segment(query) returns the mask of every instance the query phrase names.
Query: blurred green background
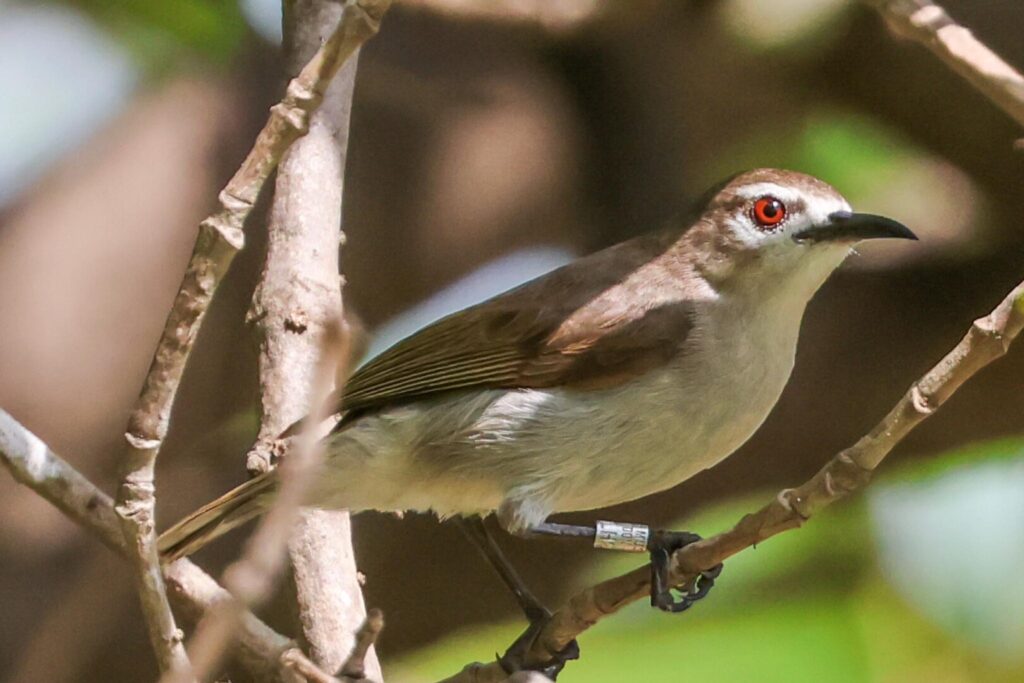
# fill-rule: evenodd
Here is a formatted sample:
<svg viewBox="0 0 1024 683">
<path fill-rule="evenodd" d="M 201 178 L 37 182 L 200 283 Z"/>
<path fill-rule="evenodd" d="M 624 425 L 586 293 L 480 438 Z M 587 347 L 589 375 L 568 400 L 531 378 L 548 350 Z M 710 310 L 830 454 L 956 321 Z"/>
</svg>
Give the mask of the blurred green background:
<svg viewBox="0 0 1024 683">
<path fill-rule="evenodd" d="M 867 245 L 834 276 L 808 309 L 791 385 L 761 431 L 729 461 L 664 494 L 599 513 L 602 517 L 715 534 L 782 487 L 798 484 L 866 430 L 1023 275 L 1024 156 L 1010 146 L 1021 130 L 926 51 L 894 38 L 871 10 L 848 0 L 399 0 L 361 57 L 346 181 L 345 304 L 366 323 L 370 355 L 429 321 L 610 243 L 663 225 L 714 182 L 745 167 L 779 166 L 819 175 L 842 191 L 858 209 L 897 217 L 921 235 L 921 243 Z M 0 403 L 95 481 L 112 491 L 125 416 L 138 390 L 197 228 L 281 92 L 280 3 L 268 0 L 0 2 Z M 1024 355 L 1019 349 L 977 377 L 897 449 L 868 493 L 731 560 L 711 598 L 683 616 L 666 616 L 636 604 L 581 637 L 582 657 L 559 680 L 974 682 L 1024 681 L 1024 408 Z M 155 676 L 128 575 L 114 558 L 29 492 L 0 476 L 0 681 L 121 681 Z M 389 624 L 379 647 L 391 681 L 433 681 L 505 648 L 523 627 L 499 583 L 455 529 L 426 515 L 364 515 L 355 519 L 357 553 L 369 604 L 383 607 Z M 244 318 L 263 255 L 263 210 L 220 292 L 187 372 L 158 475 L 162 526 L 242 480 L 244 452 L 256 431 L 255 346 Z M 501 540 L 525 577 L 549 604 L 637 562 L 546 541 Z M 1024 65 L 1024 2 L 951 0 L 943 6 L 1011 63 Z M 235 555 L 243 532 L 203 552 L 198 561 L 215 573 Z M 286 634 L 295 632 L 285 596 L 261 615 Z"/>
<path fill-rule="evenodd" d="M 923 465 L 902 467 L 877 481 L 866 497 L 828 510 L 802 528 L 776 537 L 729 560 L 712 596 L 683 615 L 666 615 L 639 602 L 600 623 L 581 638 L 582 657 L 560 676 L 559 681 L 622 681 L 628 670 L 633 680 L 656 681 L 698 680 L 711 682 L 886 681 L 1020 681 L 1024 675 L 1024 588 L 1019 569 L 1024 561 L 1024 441 L 1017 439 L 977 444 L 939 457 Z M 396 681 L 437 681 L 478 657 L 493 643 L 510 643 L 522 629 L 520 622 L 461 631 L 388 664 L 387 673 Z M 765 503 L 773 491 L 717 505 L 676 522 L 672 528 L 723 530 Z M 575 581 L 578 588 L 632 569 L 638 561 L 627 556 L 598 562 Z"/>
</svg>

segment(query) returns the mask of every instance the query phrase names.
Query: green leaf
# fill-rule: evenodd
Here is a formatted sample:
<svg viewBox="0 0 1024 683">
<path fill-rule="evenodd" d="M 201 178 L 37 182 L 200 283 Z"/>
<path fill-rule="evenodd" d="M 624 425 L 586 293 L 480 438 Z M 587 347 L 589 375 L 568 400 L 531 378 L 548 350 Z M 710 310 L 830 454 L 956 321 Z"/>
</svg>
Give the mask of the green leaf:
<svg viewBox="0 0 1024 683">
<path fill-rule="evenodd" d="M 236 52 L 247 31 L 247 26 L 235 0 L 175 0 L 171 2 L 140 2 L 132 0 L 76 0 L 73 4 L 81 8 L 112 33 L 119 42 L 125 46 L 144 67 L 159 71 L 184 58 L 201 58 L 219 64 L 226 63 Z"/>
</svg>

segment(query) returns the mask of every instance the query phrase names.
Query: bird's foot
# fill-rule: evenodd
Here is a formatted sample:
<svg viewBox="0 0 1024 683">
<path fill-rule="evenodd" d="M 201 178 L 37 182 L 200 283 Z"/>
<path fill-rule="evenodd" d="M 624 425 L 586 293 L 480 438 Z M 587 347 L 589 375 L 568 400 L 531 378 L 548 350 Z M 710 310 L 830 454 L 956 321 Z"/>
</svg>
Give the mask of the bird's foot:
<svg viewBox="0 0 1024 683">
<path fill-rule="evenodd" d="M 721 564 L 700 573 L 685 592 L 679 591 L 679 598 L 673 593 L 674 587 L 669 584 L 669 567 L 671 556 L 675 551 L 700 540 L 701 536 L 688 532 L 656 531 L 648 542 L 651 564 L 651 605 L 667 612 L 681 612 L 687 610 L 697 601 L 705 597 L 713 586 L 716 578 L 720 575 L 722 568 Z"/>
<path fill-rule="evenodd" d="M 555 680 L 568 661 L 578 659 L 580 655 L 579 647 L 575 639 L 548 661 L 537 665 L 527 665 L 526 661 L 529 654 L 545 626 L 552 619 L 548 610 L 536 611 L 531 610 L 527 615 L 530 622 L 528 627 L 498 659 L 499 664 L 509 675 L 524 670 L 537 671 L 553 681 Z"/>
</svg>

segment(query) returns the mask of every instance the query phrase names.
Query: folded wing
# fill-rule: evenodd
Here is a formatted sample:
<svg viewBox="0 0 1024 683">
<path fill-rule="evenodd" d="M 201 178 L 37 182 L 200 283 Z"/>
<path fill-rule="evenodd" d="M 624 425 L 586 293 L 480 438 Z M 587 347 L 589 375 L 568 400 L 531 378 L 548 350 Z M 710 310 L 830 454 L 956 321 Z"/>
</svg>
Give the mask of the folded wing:
<svg viewBox="0 0 1024 683">
<path fill-rule="evenodd" d="M 621 244 L 570 264 L 518 288 L 437 321 L 395 345 L 357 371 L 347 382 L 339 410 L 347 413 L 341 424 L 368 411 L 443 392 L 481 388 L 539 388 L 559 386 L 584 391 L 616 386 L 672 360 L 681 350 L 692 327 L 693 304 L 686 292 L 670 287 L 673 273 L 659 262 L 670 242 L 666 235 L 652 235 Z"/>
</svg>

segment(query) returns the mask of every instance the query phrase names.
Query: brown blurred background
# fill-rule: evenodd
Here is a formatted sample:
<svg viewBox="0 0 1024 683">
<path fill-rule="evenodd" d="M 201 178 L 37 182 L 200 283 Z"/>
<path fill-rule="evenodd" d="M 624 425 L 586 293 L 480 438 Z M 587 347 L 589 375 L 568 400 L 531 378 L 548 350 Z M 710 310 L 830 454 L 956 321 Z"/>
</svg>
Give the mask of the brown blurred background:
<svg viewBox="0 0 1024 683">
<path fill-rule="evenodd" d="M 606 513 L 612 518 L 664 524 L 715 499 L 799 482 L 873 424 L 915 378 L 955 343 L 971 319 L 987 311 L 1024 274 L 1024 156 L 1010 146 L 1021 130 L 923 49 L 895 39 L 872 11 L 850 2 L 681 1 L 506 3 L 421 1 L 397 4 L 361 57 L 345 192 L 344 299 L 372 331 L 447 286 L 451 298 L 467 303 L 487 290 L 463 278 L 488 262 L 509 286 L 529 272 L 658 226 L 721 176 L 756 165 L 786 166 L 820 175 L 843 191 L 858 208 L 903 219 L 922 237 L 920 244 L 866 249 L 831 280 L 808 310 L 794 377 L 781 402 L 759 434 L 728 462 L 671 491 Z M 185 1 L 176 16 L 95 1 L 0 5 L 0 89 L 6 91 L 0 181 L 0 404 L 102 487 L 112 492 L 123 429 L 201 219 L 247 149 L 282 86 L 277 47 L 254 3 Z M 109 553 L 30 492 L 0 473 L 0 681 L 128 681 L 155 675 L 128 572 Z M 244 479 L 244 451 L 255 433 L 255 349 L 244 317 L 262 256 L 262 211 L 210 314 L 182 387 L 157 477 L 162 526 Z M 381 650 L 385 662 L 454 630 L 514 614 L 514 606 L 458 531 L 421 514 L 399 519 L 366 513 L 355 519 L 356 546 L 369 604 L 381 607 L 389 619 Z M 924 456 L 978 439 L 1024 433 L 1024 355 L 1018 351 L 974 380 L 899 449 L 895 459 Z M 1011 63 L 1024 66 L 1024 2 L 946 0 L 947 10 Z M 512 558 L 547 601 L 563 598 L 587 551 L 544 541 L 507 540 Z M 241 533 L 197 556 L 213 572 L 235 556 Z M 99 50 L 94 74 L 84 66 L 86 50 Z"/>
</svg>

